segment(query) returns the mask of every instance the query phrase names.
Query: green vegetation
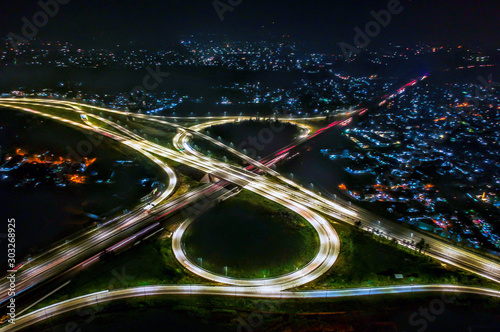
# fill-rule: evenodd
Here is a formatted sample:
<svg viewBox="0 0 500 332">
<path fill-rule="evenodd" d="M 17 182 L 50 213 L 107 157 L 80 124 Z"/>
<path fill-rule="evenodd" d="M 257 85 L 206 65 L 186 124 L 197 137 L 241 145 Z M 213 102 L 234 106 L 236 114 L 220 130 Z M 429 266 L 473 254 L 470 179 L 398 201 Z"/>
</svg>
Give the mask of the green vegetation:
<svg viewBox="0 0 500 332">
<path fill-rule="evenodd" d="M 197 219 L 187 230 L 183 238 L 186 252 L 191 261 L 214 273 L 239 278 L 264 278 L 277 276 L 292 272 L 303 267 L 315 257 L 319 249 L 319 238 L 313 227 L 299 215 L 276 203 L 244 189 L 241 193 L 225 201 Z"/>
<path fill-rule="evenodd" d="M 444 266 L 435 260 L 381 238 L 343 224 L 335 223 L 334 226 L 341 237 L 342 245 L 339 259 L 329 273 L 299 289 L 333 289 L 390 285 L 449 283 L 453 284 L 472 285 L 499 289 L 497 285 L 474 275 L 449 266 Z M 69 285 L 38 305 L 33 310 L 70 298 L 102 290 L 156 284 L 211 284 L 206 281 L 185 271 L 175 258 L 171 250 L 171 240 L 164 235 L 160 238 L 148 240 L 109 260 L 101 262 L 76 276 Z M 213 320 L 233 325 L 237 316 L 244 317 L 259 308 L 259 300 L 240 298 L 209 297 L 199 296 L 169 296 L 168 298 L 151 297 L 117 302 L 104 305 L 112 316 L 123 309 L 137 308 L 144 310 L 149 307 L 167 304 L 173 306 L 173 310 L 194 317 Z M 404 305 L 411 308 L 414 304 L 432 300 L 436 294 L 406 294 L 377 296 L 361 299 L 351 298 L 320 300 L 265 300 L 272 312 L 279 314 L 270 318 L 269 323 L 284 317 L 281 315 L 316 312 L 321 313 L 338 311 L 338 307 L 342 305 L 342 310 L 365 310 L 367 306 L 375 309 L 382 306 L 395 310 Z M 290 211 L 280 205 L 247 191 L 243 191 L 238 195 L 232 198 L 234 202 L 253 205 L 253 209 L 273 209 L 277 216 Z M 498 307 L 498 299 L 494 299 L 464 295 L 458 295 L 458 300 L 452 304 L 464 307 L 474 307 L 479 301 L 484 308 Z M 304 220 L 299 216 L 292 214 L 281 221 L 304 226 Z M 404 275 L 403 279 L 394 279 L 396 272 Z M 220 317 L 230 318 L 223 321 Z M 122 309 L 115 311 L 118 305 Z M 117 274 L 124 278 L 116 278 Z"/>
<path fill-rule="evenodd" d="M 171 240 L 166 233 L 160 238 L 147 240 L 119 255 L 103 258 L 98 262 L 82 272 L 72 279 L 71 283 L 47 299 L 36 306 L 33 310 L 55 303 L 79 296 L 105 290 L 119 289 L 137 286 L 167 284 L 210 284 L 206 280 L 188 273 L 176 260 L 171 248 Z"/>
<path fill-rule="evenodd" d="M 330 124 L 333 120 L 328 121 L 324 119 L 304 120 L 297 118 L 298 119 L 294 119 L 292 123 L 296 123 L 305 125 L 306 126 L 310 128 L 311 134 L 320 129 Z"/>
<path fill-rule="evenodd" d="M 260 159 L 290 143 L 300 135 L 301 131 L 295 124 L 274 122 L 274 121 L 262 119 L 260 120 L 245 120 L 240 122 L 234 121 L 205 128 L 202 132 L 207 135 L 244 154 L 256 160 Z M 211 158 L 227 163 L 238 166 L 248 166 L 246 161 L 211 142 L 205 140 L 197 137 L 193 137 L 191 144 L 197 151 Z M 282 127 L 279 131 L 273 129 Z M 251 138 L 257 140 L 251 143 Z M 263 132 L 264 128 L 268 132 Z M 271 136 L 266 136 L 271 132 Z"/>
<path fill-rule="evenodd" d="M 269 210 L 280 219 L 280 221 L 301 227 L 309 226 L 309 224 L 304 218 L 297 214 L 291 211 L 287 208 L 264 197 L 254 193 L 248 190 L 242 190 L 239 194 L 231 198 L 235 204 L 247 204 L 253 207 L 258 210 L 263 209 Z"/>
<path fill-rule="evenodd" d="M 390 285 L 426 284 L 451 284 L 477 286 L 500 289 L 498 284 L 476 275 L 440 262 L 423 254 L 400 245 L 394 242 L 349 226 L 335 222 L 334 227 L 337 231 L 341 239 L 341 250 L 338 260 L 330 271 L 312 283 L 305 285 L 301 289 L 330 289 L 383 286 Z M 394 274 L 403 274 L 403 279 L 396 279 Z"/>
<path fill-rule="evenodd" d="M 164 202 L 170 201 L 182 195 L 187 193 L 187 192 L 196 188 L 202 185 L 202 183 L 194 180 L 190 177 L 186 175 L 178 173 L 177 171 L 178 182 L 178 186 L 171 196 L 165 201 Z"/>
<path fill-rule="evenodd" d="M 335 326 L 338 330 L 365 331 L 369 321 L 379 321 L 381 317 L 401 317 L 403 321 L 396 320 L 398 325 L 407 323 L 410 315 L 421 307 L 428 307 L 432 301 L 442 298 L 440 293 L 431 294 L 401 294 L 364 297 L 318 299 L 278 300 L 205 296 L 192 295 L 188 296 L 139 297 L 91 306 L 77 312 L 68 313 L 48 319 L 32 327 L 32 331 L 64 330 L 69 322 L 76 322 L 81 330 L 91 330 L 95 326 L 122 327 L 126 326 L 136 328 L 143 326 L 145 319 L 156 325 L 167 324 L 175 319 L 175 328 L 186 326 L 185 330 L 194 326 L 196 330 L 237 331 L 246 331 L 251 328 L 259 331 L 332 330 Z M 447 296 L 454 300 L 445 306 L 446 310 L 472 318 L 480 312 L 484 322 L 494 322 L 500 302 L 499 299 L 457 294 Z M 249 325 L 249 329 L 240 326 L 245 323 Z M 360 310 L 364 313 L 360 320 Z M 438 321 L 443 317 L 437 316 Z"/>
<path fill-rule="evenodd" d="M 190 140 L 190 144 L 195 150 L 204 155 L 210 158 L 229 164 L 239 167 L 247 166 L 243 160 L 239 157 L 230 152 L 223 148 L 203 139 L 195 137 Z"/>
<path fill-rule="evenodd" d="M 149 121 L 145 121 L 141 119 L 131 117 L 127 118 L 123 117 L 121 125 L 139 135 L 145 138 L 154 143 L 159 144 L 168 148 L 173 149 L 173 145 L 172 143 L 173 139 L 177 133 L 177 129 L 167 125 L 163 125 L 155 122 Z"/>
<path fill-rule="evenodd" d="M 100 128 L 100 129 L 104 129 L 110 131 L 115 132 L 119 134 L 123 134 L 123 133 L 118 131 L 116 128 L 109 124 L 103 121 L 92 116 L 88 116 L 88 121 L 93 125 Z M 108 119 L 109 120 L 112 119 L 110 116 Z"/>
</svg>

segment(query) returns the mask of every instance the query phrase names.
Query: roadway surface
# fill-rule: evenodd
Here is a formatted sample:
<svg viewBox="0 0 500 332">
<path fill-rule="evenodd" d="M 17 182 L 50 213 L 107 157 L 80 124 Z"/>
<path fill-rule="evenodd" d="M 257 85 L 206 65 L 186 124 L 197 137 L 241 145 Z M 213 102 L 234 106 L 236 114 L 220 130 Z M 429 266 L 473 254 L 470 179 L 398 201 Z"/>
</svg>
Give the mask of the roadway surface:
<svg viewBox="0 0 500 332">
<path fill-rule="evenodd" d="M 316 230 L 320 238 L 320 247 L 317 256 L 301 270 L 274 278 L 247 280 L 224 277 L 202 269 L 187 259 L 180 243 L 183 232 L 192 220 L 189 215 L 173 235 L 173 250 L 179 262 L 192 272 L 211 280 L 235 286 L 231 288 L 222 286 L 211 290 L 221 291 L 223 296 L 231 289 L 232 294 L 279 296 L 294 294 L 283 290 L 299 286 L 317 278 L 330 269 L 337 259 L 340 247 L 339 238 L 332 226 L 324 217 L 325 216 L 351 224 L 361 220 L 366 229 L 375 230 L 377 234 L 396 239 L 400 244 L 415 248 L 411 243 L 423 238 L 431 246 L 426 254 L 448 264 L 454 265 L 500 283 L 500 266 L 497 261 L 473 253 L 442 240 L 409 229 L 403 225 L 376 217 L 369 212 L 337 199 L 331 200 L 303 188 L 270 168 L 300 144 L 335 126 L 343 126 L 350 122 L 353 116 L 364 113 L 366 109 L 359 108 L 350 114 L 348 118 L 334 123 L 302 138 L 297 142 L 260 161 L 255 160 L 198 131 L 210 124 L 186 128 L 159 117 L 154 117 L 63 101 L 19 99 L 0 99 L 0 105 L 51 118 L 58 121 L 103 135 L 127 145 L 144 154 L 160 166 L 170 169 L 162 160 L 167 159 L 176 161 L 210 174 L 228 183 L 232 183 L 279 203 L 304 217 Z M 72 265 L 77 266 L 97 260 L 99 257 L 95 255 L 84 260 L 81 251 L 96 247 L 93 242 L 111 241 L 103 246 L 108 246 L 113 242 L 117 245 L 150 227 L 157 225 L 154 221 L 183 206 L 213 194 L 208 200 L 216 200 L 231 194 L 222 184 L 211 184 L 200 190 L 148 211 L 144 209 L 135 211 L 129 216 L 113 223 L 100 234 L 95 230 L 65 248 L 48 252 L 46 258 L 42 257 L 19 269 L 20 284 L 27 289 L 29 285 L 57 274 Z M 140 118 L 145 121 L 177 129 L 178 133 L 174 139 L 175 151 L 149 141 L 110 120 L 95 114 L 96 112 Z M 250 165 L 246 169 L 221 162 L 202 155 L 189 146 L 189 139 L 194 136 L 203 139 L 242 159 Z M 79 116 L 81 123 L 32 109 L 41 106 L 73 112 Z M 416 79 L 382 101 L 381 104 L 401 93 L 409 86 L 416 84 Z M 0 288 L 2 299 L 6 299 L 6 283 L 1 283 Z M 225 122 L 229 119 L 212 119 L 211 124 Z M 171 291 L 178 291 L 184 286 L 169 286 Z M 123 239 L 108 235 L 122 233 Z M 195 286 L 200 287 L 200 292 L 209 291 L 203 286 Z M 486 294 L 492 294 L 490 290 L 480 290 Z M 106 124 L 107 128 L 101 127 L 100 122 Z M 210 195 L 202 190 L 210 190 Z M 290 121 L 298 119 L 283 119 Z"/>
<path fill-rule="evenodd" d="M 431 246 L 428 254 L 450 264 L 458 266 L 479 274 L 493 280 L 498 281 L 498 263 L 431 237 L 409 230 L 404 226 L 386 220 L 382 221 L 368 212 L 352 206 L 338 200 L 334 202 L 302 188 L 289 180 L 280 176 L 266 166 L 250 158 L 235 150 L 225 146 L 221 142 L 208 138 L 208 140 L 220 147 L 225 147 L 227 151 L 240 157 L 255 167 L 271 175 L 277 176 L 284 184 L 277 184 L 262 177 L 256 177 L 251 173 L 246 173 L 239 169 L 213 160 L 198 153 L 189 147 L 187 143 L 189 135 L 193 135 L 194 129 L 185 129 L 176 124 L 172 124 L 154 117 L 151 121 L 180 129 L 180 133 L 173 142 L 177 149 L 183 146 L 193 160 L 202 161 L 201 165 L 192 165 L 220 177 L 258 193 L 264 191 L 276 199 L 283 198 L 301 207 L 305 206 L 332 217 L 352 224 L 357 220 L 363 220 L 365 228 L 377 230 L 383 236 L 389 236 L 397 239 L 401 244 L 406 245 L 415 242 L 415 238 L 424 238 Z M 159 154 L 164 153 L 165 149 L 151 144 L 143 148 Z M 137 116 L 128 113 L 112 110 L 108 112 Z M 312 137 L 333 126 L 331 125 L 314 133 Z M 343 125 L 350 119 L 332 124 L 334 125 Z M 167 154 L 163 154 L 167 159 L 172 157 Z M 208 165 L 219 164 L 215 168 Z M 96 108 L 100 111 L 107 111 L 102 108 Z M 358 113 L 365 112 L 361 108 Z M 137 117 L 145 118 L 141 114 Z M 200 138 L 207 138 L 201 134 Z M 282 154 L 283 150 L 277 153 Z M 199 125 L 196 129 L 201 129 Z M 416 84 L 413 82 L 408 85 Z"/>
<path fill-rule="evenodd" d="M 271 292 L 260 289 L 245 288 L 241 287 L 186 285 L 179 286 L 173 285 L 171 286 L 153 286 L 137 287 L 111 291 L 104 291 L 86 295 L 65 301 L 34 311 L 19 318 L 14 325 L 8 325 L 0 330 L 5 331 L 18 331 L 55 316 L 89 306 L 93 306 L 106 302 L 136 297 L 141 298 L 148 296 L 183 295 L 200 295 L 246 297 L 251 298 L 286 299 L 342 298 L 360 296 L 374 296 L 387 294 L 430 293 L 457 293 L 472 294 L 500 298 L 500 292 L 495 290 L 473 287 L 445 285 L 394 286 L 333 290 L 316 290 L 295 292 L 291 291 Z"/>
<path fill-rule="evenodd" d="M 179 245 L 174 245 L 173 249 L 176 256 L 182 264 L 192 271 L 208 279 L 224 283 L 233 284 L 240 286 L 264 286 L 279 290 L 300 286 L 317 278 L 330 269 L 333 265 L 338 256 L 340 248 L 340 239 L 330 223 L 323 217 L 312 211 L 298 202 L 291 202 L 282 197 L 281 193 L 270 191 L 264 186 L 250 184 L 263 176 L 244 170 L 240 170 L 235 167 L 229 167 L 204 156 L 180 154 L 176 160 L 210 173 L 218 177 L 246 188 L 256 193 L 275 201 L 296 212 L 309 221 L 318 233 L 320 244 L 317 256 L 302 269 L 281 277 L 275 278 L 248 280 L 240 280 L 215 275 L 209 271 L 205 271 L 188 261 L 180 246 L 180 239 L 183 232 L 175 232 L 173 242 Z M 71 105 L 71 109 L 78 113 L 85 124 L 93 130 L 123 143 L 135 138 L 136 142 L 127 144 L 139 151 L 146 151 L 164 157 L 172 159 L 176 153 L 161 146 L 152 143 L 116 124 L 112 124 L 102 117 L 85 113 L 78 107 Z M 57 275 L 60 269 L 52 268 L 56 265 L 61 268 L 63 261 L 73 265 L 74 260 L 70 260 L 65 254 L 59 261 L 43 265 L 48 274 Z M 92 117 L 111 126 L 119 132 L 116 132 L 101 128 L 91 122 Z M 133 222 L 143 224 L 144 216 L 136 216 Z M 30 270 L 31 279 L 40 281 L 48 278 L 41 279 Z M 53 119 L 76 125 L 72 122 L 65 121 L 52 115 L 46 115 Z M 82 248 L 87 250 L 96 246 L 86 243 Z M 4 295 L 8 288 L 6 283 L 1 284 L 5 289 Z M 253 163 L 259 167 L 266 167 L 257 162 Z M 99 256 L 93 256 L 92 260 L 97 260 Z M 25 289 L 24 284 L 20 284 L 21 289 Z M 181 225 L 182 230 L 188 228 Z M 10 105 L 5 103 L 0 105 L 6 106 Z M 74 250 L 67 250 L 71 254 Z M 200 134 L 203 139 L 206 135 Z M 160 119 L 155 121 L 163 123 Z"/>
</svg>

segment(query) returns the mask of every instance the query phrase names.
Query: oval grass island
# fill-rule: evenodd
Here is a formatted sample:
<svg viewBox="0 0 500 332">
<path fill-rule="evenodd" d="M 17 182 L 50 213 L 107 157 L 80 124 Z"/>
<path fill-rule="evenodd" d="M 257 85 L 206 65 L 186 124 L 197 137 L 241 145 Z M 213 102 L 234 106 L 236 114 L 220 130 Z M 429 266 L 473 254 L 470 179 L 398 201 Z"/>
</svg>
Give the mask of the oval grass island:
<svg viewBox="0 0 500 332">
<path fill-rule="evenodd" d="M 282 206 L 256 194 L 244 190 L 237 195 L 225 201 L 201 216 L 189 225 L 182 238 L 182 245 L 188 259 L 200 267 L 213 273 L 234 278 L 245 279 L 272 278 L 292 272 L 302 268 L 315 258 L 319 249 L 319 239 L 316 231 L 304 218 Z"/>
</svg>

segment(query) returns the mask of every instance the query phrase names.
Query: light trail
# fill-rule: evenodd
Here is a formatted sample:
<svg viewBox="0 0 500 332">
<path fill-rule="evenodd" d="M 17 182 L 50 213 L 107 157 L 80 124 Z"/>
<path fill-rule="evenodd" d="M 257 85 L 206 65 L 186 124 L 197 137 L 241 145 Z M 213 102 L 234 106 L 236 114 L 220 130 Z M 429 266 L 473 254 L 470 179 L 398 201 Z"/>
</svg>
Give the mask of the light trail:
<svg viewBox="0 0 500 332">
<path fill-rule="evenodd" d="M 301 215 L 315 228 L 320 239 L 318 255 L 301 270 L 274 278 L 246 280 L 229 278 L 201 269 L 186 258 L 180 244 L 182 234 L 190 221 L 185 222 L 174 234 L 173 240 L 174 253 L 179 261 L 190 271 L 208 279 L 236 286 L 209 289 L 231 290 L 231 294 L 237 294 L 243 296 L 259 296 L 263 294 L 279 296 L 290 293 L 294 296 L 307 297 L 308 292 L 285 292 L 284 290 L 304 284 L 320 276 L 332 267 L 339 253 L 340 241 L 333 227 L 322 215 L 328 216 L 352 224 L 361 219 L 366 228 L 378 229 L 402 243 L 414 238 L 404 226 L 385 220 L 379 223 L 381 219 L 364 210 L 339 200 L 332 201 L 300 186 L 268 167 L 280 156 L 295 148 L 296 144 L 277 151 L 269 161 L 259 162 L 199 132 L 204 126 L 198 125 L 193 128 L 186 128 L 166 121 L 159 117 L 153 117 L 63 101 L 0 99 L 0 106 L 16 107 L 15 103 L 51 106 L 56 106 L 61 109 L 73 110 L 81 115 L 81 119 L 85 123 L 78 123 L 24 107 L 17 106 L 18 109 L 57 120 L 110 137 L 143 153 L 147 153 L 150 158 L 162 157 L 185 164 L 235 184 L 276 202 Z M 423 238 L 431 245 L 431 249 L 427 254 L 439 260 L 459 267 L 500 283 L 500 265 L 495 261 L 472 253 L 441 240 L 413 231 L 416 237 Z M 178 129 L 178 133 L 173 142 L 178 152 L 151 142 L 100 116 L 82 111 L 82 109 L 90 109 L 137 118 Z M 194 136 L 206 140 L 243 159 L 251 165 L 246 170 L 207 157 L 197 152 L 189 146 L 189 139 Z M 336 126 L 345 126 L 351 118 L 336 122 L 302 139 L 306 140 Z M 91 119 L 101 121 L 110 126 L 112 130 L 104 129 L 93 123 Z M 387 293 L 404 292 L 403 288 L 389 287 Z M 372 287 L 367 294 L 367 290 L 360 291 L 359 295 L 369 295 L 378 291 Z M 436 286 L 412 286 L 412 290 L 417 289 L 429 289 Z M 452 291 L 450 287 L 458 286 L 441 285 L 441 290 Z M 359 109 L 350 114 L 364 113 L 367 109 Z M 37 273 L 36 267 L 25 270 L 30 273 Z M 198 289 L 209 292 L 206 286 L 197 286 Z M 181 291 L 183 286 L 174 286 L 177 291 Z M 217 118 L 217 121 L 227 122 L 229 120 Z M 262 171 L 266 176 L 255 174 Z M 337 295 L 328 291 L 324 294 Z M 417 84 L 411 81 L 407 86 Z M 56 262 L 46 268 L 53 268 Z M 490 291 L 481 290 L 490 295 Z M 141 219 L 138 214 L 134 218 Z"/>
<path fill-rule="evenodd" d="M 19 317 L 14 325 L 8 325 L 0 329 L 1 331 L 10 332 L 19 331 L 50 318 L 82 308 L 108 302 L 138 297 L 155 296 L 188 295 L 201 295 L 271 299 L 305 299 L 346 298 L 353 297 L 421 293 L 449 293 L 472 294 L 496 298 L 500 297 L 500 291 L 485 288 L 450 285 L 430 285 L 396 286 L 361 288 L 335 290 L 283 291 L 277 292 L 268 290 L 222 286 L 182 285 L 172 285 L 170 286 L 148 286 L 109 291 L 103 291 L 82 296 L 54 304 Z"/>
</svg>

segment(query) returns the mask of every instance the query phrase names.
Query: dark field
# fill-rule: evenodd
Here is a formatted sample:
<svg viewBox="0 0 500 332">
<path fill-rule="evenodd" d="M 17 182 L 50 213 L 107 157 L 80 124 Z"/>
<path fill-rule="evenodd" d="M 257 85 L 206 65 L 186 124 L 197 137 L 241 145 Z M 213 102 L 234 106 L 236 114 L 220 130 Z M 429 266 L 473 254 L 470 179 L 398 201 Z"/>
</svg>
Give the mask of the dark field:
<svg viewBox="0 0 500 332">
<path fill-rule="evenodd" d="M 184 236 L 183 240 L 187 254 L 191 261 L 215 273 L 225 274 L 224 267 L 228 266 L 228 276 L 242 278 L 258 278 L 276 276 L 290 272 L 305 265 L 314 258 L 318 248 L 318 242 L 317 235 L 312 227 L 298 215 L 268 200 L 251 193 L 244 191 L 237 196 L 226 201 L 203 215 L 190 226 Z"/>
<path fill-rule="evenodd" d="M 89 179 L 83 184 L 72 184 L 66 187 L 47 184 L 40 186 L 26 185 L 15 187 L 12 182 L 0 180 L 1 208 L 5 216 L 16 219 L 17 229 L 17 239 L 16 243 L 18 262 L 29 253 L 34 253 L 70 234 L 92 224 L 95 220 L 87 216 L 93 214 L 103 217 L 108 217 L 138 204 L 140 199 L 152 190 L 151 185 L 159 173 L 155 165 L 128 149 L 124 149 L 113 141 L 91 138 L 80 131 L 64 126 L 52 121 L 12 111 L 3 108 L 0 112 L 0 145 L 2 153 L 11 154 L 18 147 L 30 154 L 39 154 L 49 151 L 57 156 L 68 157 L 68 148 L 76 151 L 81 142 L 92 142 L 88 157 L 97 158 L 96 162 L 87 169 L 84 174 Z M 135 160 L 134 164 L 130 166 L 116 165 L 115 160 Z M 151 179 L 142 185 L 141 180 L 146 178 Z M 6 232 L 6 223 L 1 231 Z M 9 172 L 2 173 L 8 176 Z"/>
</svg>

